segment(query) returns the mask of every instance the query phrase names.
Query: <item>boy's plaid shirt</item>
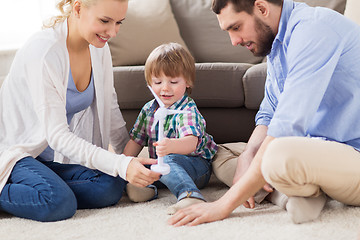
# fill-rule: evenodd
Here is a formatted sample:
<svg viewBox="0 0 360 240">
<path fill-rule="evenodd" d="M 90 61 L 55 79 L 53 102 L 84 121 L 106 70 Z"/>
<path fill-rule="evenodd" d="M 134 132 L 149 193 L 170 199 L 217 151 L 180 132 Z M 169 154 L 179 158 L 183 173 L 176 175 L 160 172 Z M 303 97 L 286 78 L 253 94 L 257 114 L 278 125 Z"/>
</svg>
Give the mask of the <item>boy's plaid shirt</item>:
<svg viewBox="0 0 360 240">
<path fill-rule="evenodd" d="M 200 156 L 211 161 L 218 148 L 216 144 L 213 140 L 213 137 L 205 132 L 206 126 L 205 120 L 197 108 L 194 100 L 189 97 L 185 94 L 183 98 L 173 104 L 169 109 L 190 111 L 188 114 L 178 114 L 168 115 L 165 120 L 164 129 L 164 137 L 171 138 L 181 138 L 190 135 L 198 136 L 199 142 L 195 151 L 188 155 L 196 156 Z M 157 142 L 158 132 L 158 123 L 153 131 L 150 131 L 154 121 L 154 114 L 160 105 L 154 100 L 152 100 L 144 105 L 130 133 L 130 137 L 137 143 L 142 146 L 148 146 L 150 158 L 157 158 L 156 151 L 153 143 Z"/>
</svg>

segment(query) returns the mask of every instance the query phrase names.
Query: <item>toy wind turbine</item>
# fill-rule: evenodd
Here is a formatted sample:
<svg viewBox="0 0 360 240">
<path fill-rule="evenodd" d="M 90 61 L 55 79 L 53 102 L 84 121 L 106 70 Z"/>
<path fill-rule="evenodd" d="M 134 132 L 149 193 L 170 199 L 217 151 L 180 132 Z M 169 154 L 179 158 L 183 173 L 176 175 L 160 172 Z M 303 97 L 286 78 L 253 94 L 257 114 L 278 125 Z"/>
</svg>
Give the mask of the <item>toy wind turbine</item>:
<svg viewBox="0 0 360 240">
<path fill-rule="evenodd" d="M 152 127 L 151 130 L 154 130 L 157 123 L 159 122 L 158 137 L 158 142 L 160 142 L 164 137 L 164 124 L 165 118 L 169 115 L 179 113 L 187 113 L 190 111 L 175 110 L 171 110 L 166 108 L 165 105 L 156 94 L 150 86 L 148 86 L 148 87 L 152 93 L 159 105 L 159 107 L 155 113 L 154 116 L 154 122 Z M 158 172 L 164 175 L 168 174 L 170 171 L 170 166 L 167 164 L 163 162 L 163 157 L 158 157 L 158 163 L 151 166 L 151 170 Z"/>
</svg>

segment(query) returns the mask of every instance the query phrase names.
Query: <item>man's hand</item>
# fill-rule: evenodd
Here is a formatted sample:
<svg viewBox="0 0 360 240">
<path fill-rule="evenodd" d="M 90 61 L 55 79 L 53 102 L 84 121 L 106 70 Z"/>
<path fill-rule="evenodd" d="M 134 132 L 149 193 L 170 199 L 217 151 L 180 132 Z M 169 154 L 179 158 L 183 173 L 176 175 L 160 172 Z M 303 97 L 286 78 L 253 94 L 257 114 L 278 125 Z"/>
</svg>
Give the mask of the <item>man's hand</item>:
<svg viewBox="0 0 360 240">
<path fill-rule="evenodd" d="M 230 215 L 231 211 L 229 211 L 225 208 L 225 204 L 221 204 L 219 200 L 218 201 L 209 203 L 203 203 L 192 205 L 186 208 L 178 210 L 168 221 L 168 224 L 176 226 L 181 226 L 185 225 L 190 226 L 194 226 L 199 224 L 211 222 L 224 219 Z"/>
<path fill-rule="evenodd" d="M 211 222 L 223 219 L 229 216 L 234 209 L 245 202 L 251 196 L 252 196 L 264 186 L 266 182 L 261 173 L 261 162 L 264 151 L 269 143 L 274 138 L 267 137 L 264 141 L 254 157 L 250 166 L 240 180 L 233 184 L 229 190 L 218 200 L 212 203 L 204 203 L 190 206 L 190 207 L 180 210 L 168 221 L 171 225 L 178 226 L 187 225 L 192 226 L 207 222 Z"/>
<path fill-rule="evenodd" d="M 233 182 L 234 185 L 245 173 L 248 169 L 250 165 L 253 158 L 253 155 L 248 153 L 247 151 L 244 151 L 239 157 L 238 159 L 237 166 L 234 177 Z M 255 202 L 254 197 L 250 197 L 248 200 L 243 203 L 243 206 L 247 208 L 251 208 L 251 209 L 255 208 Z M 269 193 L 273 191 L 273 188 L 267 183 L 266 183 L 263 188 L 265 191 L 269 192 Z"/>
<path fill-rule="evenodd" d="M 254 207 L 255 209 L 255 202 L 254 197 L 255 196 L 251 197 L 246 201 L 243 204 L 244 207 L 253 209 Z M 273 188 L 267 183 L 266 183 L 263 188 L 263 189 L 269 193 L 273 192 Z"/>
<path fill-rule="evenodd" d="M 156 164 L 157 160 L 153 159 L 141 158 L 133 158 L 130 162 L 127 169 L 126 175 L 127 181 L 128 181 L 132 184 L 138 187 L 144 187 L 160 179 L 161 174 L 150 170 L 145 167 L 144 168 L 144 164 Z"/>
<path fill-rule="evenodd" d="M 238 158 L 237 165 L 235 173 L 233 180 L 233 184 L 235 184 L 245 173 L 248 169 L 254 156 L 253 154 L 249 154 L 248 151 L 244 151 Z"/>
</svg>

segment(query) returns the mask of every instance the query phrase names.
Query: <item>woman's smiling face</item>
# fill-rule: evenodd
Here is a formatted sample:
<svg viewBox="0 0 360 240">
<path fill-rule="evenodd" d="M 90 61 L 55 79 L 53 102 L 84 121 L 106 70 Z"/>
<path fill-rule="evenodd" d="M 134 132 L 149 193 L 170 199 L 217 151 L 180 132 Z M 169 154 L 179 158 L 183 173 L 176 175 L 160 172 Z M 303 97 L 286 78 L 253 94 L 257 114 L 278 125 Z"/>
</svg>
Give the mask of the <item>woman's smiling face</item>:
<svg viewBox="0 0 360 240">
<path fill-rule="evenodd" d="M 78 14 L 79 22 L 79 27 L 78 27 L 80 35 L 90 44 L 94 46 L 99 48 L 104 47 L 105 44 L 110 38 L 115 37 L 119 30 L 121 24 L 125 17 L 128 6 L 128 1 L 110 0 L 98 0 L 90 6 L 81 5 L 81 1 L 79 1 L 80 5 L 80 9 Z"/>
</svg>

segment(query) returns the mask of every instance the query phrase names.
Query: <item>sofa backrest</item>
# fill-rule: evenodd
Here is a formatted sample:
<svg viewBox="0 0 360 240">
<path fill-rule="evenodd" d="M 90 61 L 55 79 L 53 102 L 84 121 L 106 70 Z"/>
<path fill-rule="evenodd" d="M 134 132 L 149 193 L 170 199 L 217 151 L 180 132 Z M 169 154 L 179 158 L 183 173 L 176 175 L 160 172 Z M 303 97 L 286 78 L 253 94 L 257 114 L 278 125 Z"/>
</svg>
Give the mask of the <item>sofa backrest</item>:
<svg viewBox="0 0 360 240">
<path fill-rule="evenodd" d="M 344 12 L 346 4 L 346 0 L 294 0 L 297 2 L 304 2 L 310 6 L 317 7 L 315 6 L 326 7 L 332 9 L 342 14 L 344 14 Z"/>
<path fill-rule="evenodd" d="M 163 43 L 173 42 L 177 42 L 183 45 L 189 49 L 198 63 L 211 62 L 259 63 L 262 59 L 255 57 L 245 48 L 236 46 L 232 46 L 228 34 L 220 29 L 216 16 L 210 9 L 212 0 L 131 0 L 126 18 L 119 31 L 118 36 L 110 40 L 109 44 L 112 54 L 114 66 L 120 66 L 143 65 L 148 55 L 154 48 Z M 343 14 L 347 0 L 296 0 L 307 3 L 311 6 L 321 6 L 331 8 Z"/>
<path fill-rule="evenodd" d="M 173 42 L 177 42 L 188 48 L 198 63 L 213 62 L 259 63 L 263 58 L 255 57 L 245 48 L 232 46 L 228 34 L 220 29 L 216 16 L 210 9 L 211 0 L 130 0 L 129 7 L 125 20 L 120 28 L 118 35 L 109 41 L 114 66 L 122 66 L 143 65 L 148 55 L 154 48 L 163 43 Z"/>
<path fill-rule="evenodd" d="M 211 4 L 212 0 L 170 0 L 171 6 L 182 38 L 193 55 L 197 62 L 223 62 L 246 63 L 258 63 L 264 58 L 255 57 L 250 51 L 243 47 L 233 46 L 231 43 L 229 35 L 219 27 L 219 24 L 215 13 L 211 9 Z"/>
</svg>

